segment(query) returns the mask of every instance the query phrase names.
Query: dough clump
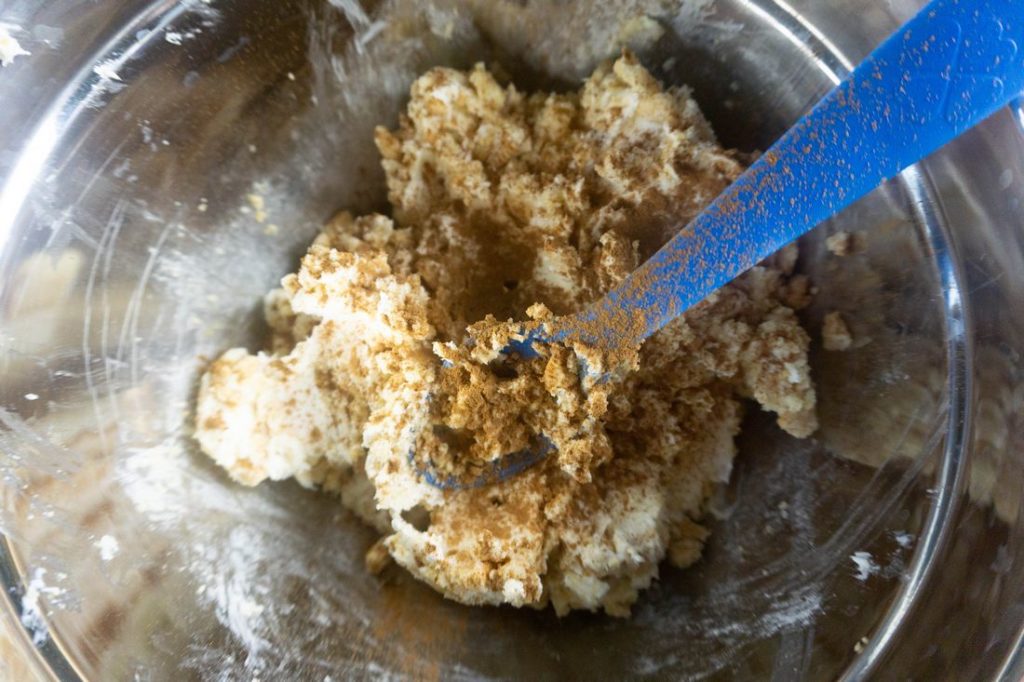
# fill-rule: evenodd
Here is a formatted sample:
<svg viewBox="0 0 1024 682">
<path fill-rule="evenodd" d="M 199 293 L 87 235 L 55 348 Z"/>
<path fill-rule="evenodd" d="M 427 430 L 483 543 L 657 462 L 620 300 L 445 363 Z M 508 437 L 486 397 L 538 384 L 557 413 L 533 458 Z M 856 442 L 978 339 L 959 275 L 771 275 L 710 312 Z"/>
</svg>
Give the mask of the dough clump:
<svg viewBox="0 0 1024 682">
<path fill-rule="evenodd" d="M 195 432 L 203 450 L 244 485 L 289 478 L 339 494 L 344 503 L 383 534 L 367 565 L 380 571 L 388 557 L 448 597 L 467 604 L 552 605 L 559 614 L 586 608 L 624 617 L 665 559 L 682 568 L 698 560 L 709 532 L 699 523 L 712 490 L 729 479 L 745 398 L 776 414 L 780 427 L 800 438 L 816 429 L 814 392 L 807 359 L 809 340 L 794 311 L 808 303 L 808 282 L 793 272 L 797 254 L 792 246 L 738 278 L 615 362 L 582 344 L 542 346 L 533 360 L 508 359 L 499 352 L 521 323 L 577 311 L 610 290 L 743 171 L 738 156 L 722 149 L 686 88 L 665 89 L 629 54 L 600 66 L 576 93 L 525 95 L 480 66 L 465 72 L 436 67 L 414 82 L 406 114 L 396 130 L 376 129 L 393 215 L 338 216 L 325 226 L 300 264 L 265 301 L 272 338 L 267 352 L 227 351 L 201 379 Z M 471 476 L 499 455 L 535 445 L 541 435 L 556 446 L 547 458 L 508 480 L 466 490 L 443 490 L 425 481 L 425 466 L 439 476 Z M 611 381 L 594 382 L 581 367 L 611 375 Z"/>
</svg>

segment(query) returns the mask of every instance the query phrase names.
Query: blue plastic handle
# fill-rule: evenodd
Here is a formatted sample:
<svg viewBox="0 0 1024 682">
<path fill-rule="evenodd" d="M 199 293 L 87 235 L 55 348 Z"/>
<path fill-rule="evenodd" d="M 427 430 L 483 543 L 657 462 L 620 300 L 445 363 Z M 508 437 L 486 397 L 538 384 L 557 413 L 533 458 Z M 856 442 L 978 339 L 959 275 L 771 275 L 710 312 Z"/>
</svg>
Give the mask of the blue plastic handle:
<svg viewBox="0 0 1024 682">
<path fill-rule="evenodd" d="M 614 291 L 582 313 L 553 323 L 543 335 L 552 340 L 576 338 L 608 347 L 639 342 L 732 279 L 995 112 L 1024 91 L 1024 0 L 935 0 L 884 43 L 702 213 Z"/>
<path fill-rule="evenodd" d="M 524 339 L 511 343 L 506 350 L 528 357 L 536 354 L 534 342 L 580 340 L 607 348 L 639 343 L 721 286 L 984 119 L 1024 91 L 1024 0 L 935 0 L 880 47 L 769 150 L 701 214 L 611 293 L 581 313 L 524 329 Z M 439 478 L 428 468 L 418 469 L 428 483 L 443 489 L 465 489 L 502 480 L 542 460 L 552 449 L 547 445 L 508 455 L 494 462 L 488 474 L 471 482 Z"/>
</svg>

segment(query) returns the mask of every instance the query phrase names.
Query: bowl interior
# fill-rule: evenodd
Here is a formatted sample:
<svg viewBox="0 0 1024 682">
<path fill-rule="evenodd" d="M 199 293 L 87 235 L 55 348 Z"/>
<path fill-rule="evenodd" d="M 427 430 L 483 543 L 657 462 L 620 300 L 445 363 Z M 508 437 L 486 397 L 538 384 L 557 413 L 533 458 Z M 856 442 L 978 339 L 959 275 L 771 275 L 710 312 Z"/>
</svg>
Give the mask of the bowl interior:
<svg viewBox="0 0 1024 682">
<path fill-rule="evenodd" d="M 434 1 L 417 3 L 281 2 L 184 3 L 139 16 L 101 58 L 106 69 L 87 68 L 42 134 L 53 139 L 41 171 L 31 176 L 0 252 L 0 468 L 9 573 L 29 586 L 15 594 L 24 622 L 49 655 L 90 680 L 130 677 L 232 679 L 254 673 L 338 679 L 338 671 L 446 678 L 591 678 L 708 676 L 724 679 L 794 673 L 819 680 L 838 676 L 894 599 L 932 501 L 928 492 L 947 432 L 948 319 L 934 230 L 912 207 L 912 178 L 890 183 L 803 240 L 800 265 L 819 289 L 805 322 L 816 338 L 826 312 L 841 311 L 858 341 L 847 353 L 813 350 L 822 428 L 812 441 L 790 439 L 757 412 L 747 418 L 732 483 L 715 498 L 707 556 L 686 573 L 667 569 L 626 621 L 582 614 L 559 620 L 545 611 L 462 608 L 394 570 L 380 579 L 366 575 L 361 558 L 374 537 L 332 499 L 290 484 L 237 488 L 200 454 L 190 438 L 189 414 L 200 367 L 227 347 L 260 345 L 260 297 L 290 271 L 324 219 L 340 208 L 364 211 L 384 207 L 384 188 L 371 135 L 374 124 L 394 125 L 412 79 L 429 66 L 500 61 L 522 87 L 571 88 L 601 60 L 629 47 L 665 83 L 690 85 L 723 142 L 749 152 L 764 148 L 832 86 L 839 60 L 768 0 L 603 3 Z M 843 259 L 828 254 L 824 238 L 840 229 L 856 235 L 858 252 Z M 868 552 L 871 577 L 860 580 L 856 552 Z M 249 196 L 262 196 L 268 218 L 257 221 Z"/>
</svg>

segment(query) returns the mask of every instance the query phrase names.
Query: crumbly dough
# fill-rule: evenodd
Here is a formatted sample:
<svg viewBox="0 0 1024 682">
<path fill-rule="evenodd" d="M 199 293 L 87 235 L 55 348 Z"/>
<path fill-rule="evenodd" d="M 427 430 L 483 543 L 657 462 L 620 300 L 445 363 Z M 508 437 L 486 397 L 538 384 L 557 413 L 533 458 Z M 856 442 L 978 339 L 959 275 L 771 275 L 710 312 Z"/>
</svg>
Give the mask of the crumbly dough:
<svg viewBox="0 0 1024 682">
<path fill-rule="evenodd" d="M 852 335 L 847 325 L 842 316 L 839 312 L 834 311 L 825 315 L 823 320 L 822 335 L 823 346 L 826 350 L 835 351 L 843 351 L 851 348 L 853 341 Z"/>
<path fill-rule="evenodd" d="M 797 254 L 792 246 L 751 270 L 616 361 L 583 345 L 549 346 L 533 360 L 509 360 L 498 354 L 518 320 L 540 320 L 578 310 L 613 287 L 743 170 L 735 155 L 721 149 L 686 88 L 665 90 L 630 54 L 600 66 L 577 93 L 524 95 L 479 66 L 468 72 L 434 68 L 415 82 L 406 114 L 396 130 L 377 129 L 376 140 L 386 173 L 393 216 L 340 214 L 325 227 L 294 274 L 266 298 L 266 315 L 273 332 L 268 352 L 227 351 L 202 378 L 195 431 L 202 448 L 243 485 L 290 478 L 340 493 L 343 502 L 383 533 L 366 560 L 371 570 L 380 571 L 388 557 L 453 600 L 469 604 L 552 605 L 560 615 L 581 608 L 625 615 L 665 559 L 684 567 L 698 560 L 709 531 L 699 524 L 710 492 L 729 478 L 745 397 L 776 413 L 780 427 L 801 438 L 815 430 L 815 397 L 807 360 L 809 339 L 793 310 L 808 303 L 808 282 L 792 273 Z M 468 490 L 441 490 L 426 483 L 420 473 L 429 458 L 441 474 L 466 475 L 504 453 L 529 445 L 540 433 L 558 446 L 545 460 L 507 481 Z M 580 374 L 581 361 L 613 378 L 600 383 Z"/>
<path fill-rule="evenodd" d="M 826 247 L 831 254 L 840 257 L 844 257 L 851 254 L 854 249 L 854 235 L 844 231 L 838 231 L 826 238 Z"/>
</svg>

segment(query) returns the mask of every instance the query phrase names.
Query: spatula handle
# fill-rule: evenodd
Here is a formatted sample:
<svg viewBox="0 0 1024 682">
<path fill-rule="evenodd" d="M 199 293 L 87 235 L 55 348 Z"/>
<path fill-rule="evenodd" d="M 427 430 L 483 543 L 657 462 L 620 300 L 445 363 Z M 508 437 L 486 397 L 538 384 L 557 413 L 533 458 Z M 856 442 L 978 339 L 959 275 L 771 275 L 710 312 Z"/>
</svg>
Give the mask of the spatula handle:
<svg viewBox="0 0 1024 682">
<path fill-rule="evenodd" d="M 606 321 L 632 319 L 632 342 L 647 336 L 727 282 L 984 119 L 1024 91 L 1024 0 L 935 0 L 885 42 L 701 214 L 610 295 L 575 321 L 621 337 L 621 324 Z"/>
</svg>

